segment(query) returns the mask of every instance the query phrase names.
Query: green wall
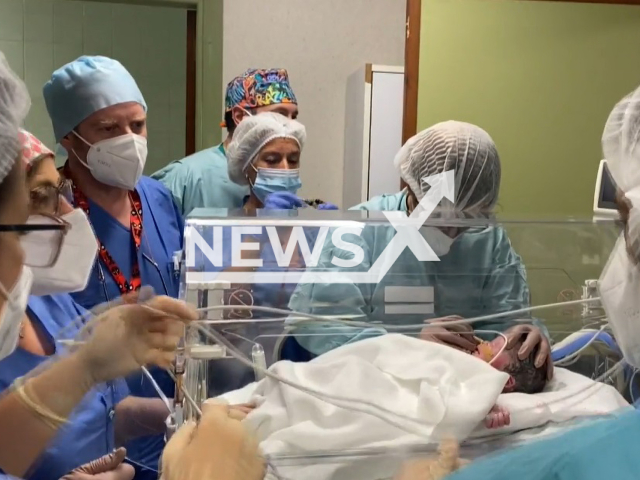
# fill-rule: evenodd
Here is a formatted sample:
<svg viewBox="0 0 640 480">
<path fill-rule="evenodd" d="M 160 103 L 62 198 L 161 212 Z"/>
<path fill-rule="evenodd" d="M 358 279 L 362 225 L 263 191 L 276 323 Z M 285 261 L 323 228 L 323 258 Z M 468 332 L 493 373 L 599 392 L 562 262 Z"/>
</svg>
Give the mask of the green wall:
<svg viewBox="0 0 640 480">
<path fill-rule="evenodd" d="M 418 117 L 418 128 L 423 129 L 436 122 L 451 119 L 466 121 L 482 126 L 492 135 L 498 147 L 503 164 L 500 204 L 504 212 L 515 215 L 591 215 L 595 177 L 601 155 L 600 138 L 605 121 L 614 104 L 640 83 L 640 7 L 551 2 L 501 0 L 423 0 Z"/>
</svg>

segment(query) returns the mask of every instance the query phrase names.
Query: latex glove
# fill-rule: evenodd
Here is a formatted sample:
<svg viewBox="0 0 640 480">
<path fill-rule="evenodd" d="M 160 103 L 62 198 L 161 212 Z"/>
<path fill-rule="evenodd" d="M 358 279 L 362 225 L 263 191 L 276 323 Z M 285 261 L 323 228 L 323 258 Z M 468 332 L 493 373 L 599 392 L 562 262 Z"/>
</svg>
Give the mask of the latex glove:
<svg viewBox="0 0 640 480">
<path fill-rule="evenodd" d="M 335 205 L 331 203 L 326 202 L 321 204 L 320 203 L 317 207 L 317 210 L 339 210 L 339 208 Z"/>
<path fill-rule="evenodd" d="M 303 200 L 294 194 L 287 192 L 276 192 L 267 196 L 267 197 L 264 203 L 264 209 L 281 210 L 288 210 L 302 207 L 304 204 Z"/>
<path fill-rule="evenodd" d="M 130 465 L 123 463 L 126 456 L 126 451 L 123 447 L 113 453 L 102 457 L 89 463 L 75 469 L 71 472 L 60 479 L 63 480 L 122 480 L 132 480 L 135 474 L 135 469 Z"/>
<path fill-rule="evenodd" d="M 177 345 L 184 332 L 184 324 L 198 318 L 197 312 L 185 303 L 165 296 L 156 296 L 145 302 L 133 304 L 122 304 L 107 310 L 92 320 L 83 330 L 81 334 L 88 337 L 77 353 L 86 366 L 92 379 L 97 383 L 113 380 L 127 375 L 138 370 L 141 366 L 152 365 L 168 368 L 173 362 Z"/>
<path fill-rule="evenodd" d="M 547 380 L 551 380 L 553 376 L 553 362 L 551 356 L 551 349 L 549 341 L 540 329 L 536 326 L 532 324 L 520 324 L 508 329 L 504 333 L 507 338 L 507 344 L 506 349 L 513 349 L 518 342 L 524 341 L 518 352 L 518 358 L 521 360 L 528 358 L 533 351 L 537 349 L 534 363 L 536 368 L 540 368 L 546 365 Z"/>
<path fill-rule="evenodd" d="M 399 473 L 394 480 L 442 480 L 470 462 L 459 458 L 459 446 L 457 442 L 453 440 L 444 440 L 439 449 L 439 454 L 437 458 L 421 459 L 408 462 L 404 465 Z"/>
<path fill-rule="evenodd" d="M 265 463 L 258 450 L 258 443 L 246 430 L 240 421 L 231 417 L 229 405 L 205 403 L 202 407 L 203 415 L 198 424 L 191 422 L 186 424 L 175 433 L 165 448 L 161 461 L 161 480 L 201 480 L 205 479 L 226 480 L 262 480 L 265 473 Z"/>
<path fill-rule="evenodd" d="M 442 325 L 428 325 L 423 328 L 420 334 L 420 338 L 424 340 L 442 344 L 467 352 L 471 352 L 475 351 L 479 343 L 478 339 L 475 337 L 473 327 L 468 323 L 458 323 L 460 324 Z M 442 318 L 428 320 L 424 323 L 439 322 L 445 322 L 457 320 L 462 320 L 463 318 L 459 316 L 450 316 Z"/>
<path fill-rule="evenodd" d="M 504 407 L 498 406 L 500 405 L 495 405 L 488 414 L 485 419 L 485 427 L 489 429 L 495 429 L 510 425 L 510 412 Z"/>
</svg>

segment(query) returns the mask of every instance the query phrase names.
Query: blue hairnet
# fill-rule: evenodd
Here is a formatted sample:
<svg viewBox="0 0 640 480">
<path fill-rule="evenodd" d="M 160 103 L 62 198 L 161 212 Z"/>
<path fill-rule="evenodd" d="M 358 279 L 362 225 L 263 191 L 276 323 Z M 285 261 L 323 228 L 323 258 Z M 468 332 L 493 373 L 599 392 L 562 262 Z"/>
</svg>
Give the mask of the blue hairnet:
<svg viewBox="0 0 640 480">
<path fill-rule="evenodd" d="M 92 114 L 102 109 L 122 103 L 133 102 L 139 103 L 146 111 L 147 107 L 141 92 L 132 76 L 120 62 L 109 58 L 100 56 L 83 56 L 53 72 L 51 80 L 46 83 L 43 89 L 43 93 L 49 115 L 52 121 L 56 143 L 58 142 Z"/>
</svg>

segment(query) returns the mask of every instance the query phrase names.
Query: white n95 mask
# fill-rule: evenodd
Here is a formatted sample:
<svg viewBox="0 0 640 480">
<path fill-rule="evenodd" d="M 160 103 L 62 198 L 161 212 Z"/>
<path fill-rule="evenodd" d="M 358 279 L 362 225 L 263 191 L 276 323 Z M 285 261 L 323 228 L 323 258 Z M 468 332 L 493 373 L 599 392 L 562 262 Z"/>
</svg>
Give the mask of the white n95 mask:
<svg viewBox="0 0 640 480">
<path fill-rule="evenodd" d="M 0 360 L 4 359 L 14 352 L 19 342 L 20 329 L 26 310 L 33 278 L 32 272 L 29 267 L 23 266 L 21 273 L 15 284 L 9 292 L 1 285 L 2 295 L 6 298 L 0 314 Z"/>
<path fill-rule="evenodd" d="M 38 296 L 77 292 L 85 289 L 92 271 L 98 249 L 97 240 L 86 214 L 80 209 L 76 209 L 60 218 L 70 225 L 60 244 L 61 231 L 33 231 L 21 238 L 21 244 L 25 252 L 25 257 L 30 264 L 34 274 L 34 279 L 30 294 Z M 41 216 L 31 216 L 28 223 L 44 224 L 55 221 L 47 217 Z M 45 267 L 46 259 L 54 258 L 58 247 L 59 252 L 53 265 Z"/>
<path fill-rule="evenodd" d="M 640 268 L 632 263 L 628 256 L 624 237 L 621 234 L 600 277 L 598 285 L 601 301 L 617 342 L 621 349 L 626 361 L 635 368 L 640 368 Z"/>
<path fill-rule="evenodd" d="M 147 158 L 148 150 L 146 137 L 131 133 L 100 141 L 92 145 L 74 131 L 73 133 L 90 147 L 87 156 L 87 163 L 83 162 L 76 154 L 77 158 L 90 170 L 95 179 L 104 184 L 127 190 L 133 190 L 142 174 Z"/>
</svg>

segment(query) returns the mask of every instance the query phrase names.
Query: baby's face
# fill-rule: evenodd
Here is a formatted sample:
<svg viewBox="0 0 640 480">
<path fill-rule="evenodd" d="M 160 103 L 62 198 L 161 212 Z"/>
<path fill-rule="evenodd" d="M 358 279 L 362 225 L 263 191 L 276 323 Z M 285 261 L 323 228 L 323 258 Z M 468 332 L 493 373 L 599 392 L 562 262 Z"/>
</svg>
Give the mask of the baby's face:
<svg viewBox="0 0 640 480">
<path fill-rule="evenodd" d="M 503 371 L 510 365 L 513 360 L 512 352 L 503 348 L 506 341 L 502 336 L 498 336 L 494 340 L 479 345 L 475 352 L 472 353 L 472 355 L 482 359 L 487 362 L 491 362 L 491 365 L 498 370 Z"/>
</svg>

